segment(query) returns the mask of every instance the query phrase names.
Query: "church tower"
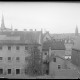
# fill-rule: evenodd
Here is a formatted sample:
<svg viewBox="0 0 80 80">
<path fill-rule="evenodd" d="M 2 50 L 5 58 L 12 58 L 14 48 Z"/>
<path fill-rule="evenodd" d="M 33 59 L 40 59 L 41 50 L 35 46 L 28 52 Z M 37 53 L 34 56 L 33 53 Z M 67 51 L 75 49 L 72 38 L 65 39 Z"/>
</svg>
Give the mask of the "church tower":
<svg viewBox="0 0 80 80">
<path fill-rule="evenodd" d="M 75 35 L 76 36 L 78 36 L 78 28 L 76 24 Z"/>
<path fill-rule="evenodd" d="M 4 30 L 5 28 L 4 20 L 4 16 L 2 14 L 1 26 L 1 30 Z"/>
</svg>

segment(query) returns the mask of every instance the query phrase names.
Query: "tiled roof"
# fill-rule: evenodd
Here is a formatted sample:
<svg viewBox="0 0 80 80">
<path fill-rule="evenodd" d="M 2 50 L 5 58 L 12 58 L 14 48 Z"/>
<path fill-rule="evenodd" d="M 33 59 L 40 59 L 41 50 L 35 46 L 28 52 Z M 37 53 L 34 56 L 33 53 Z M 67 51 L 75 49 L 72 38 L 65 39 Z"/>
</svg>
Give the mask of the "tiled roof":
<svg viewBox="0 0 80 80">
<path fill-rule="evenodd" d="M 63 34 L 52 34 L 50 35 L 54 38 L 52 39 L 69 39 L 67 38 L 71 39 L 74 39 L 75 37 L 75 33 L 65 33 Z"/>
<path fill-rule="evenodd" d="M 39 40 L 39 36 L 41 32 L 42 31 L 2 31 L 4 32 L 0 32 L 0 37 L 2 36 L 6 36 L 10 38 L 11 37 L 16 37 L 21 39 L 19 40 L 2 40 L 0 39 L 0 44 L 16 44 L 14 43 L 18 44 L 22 44 L 27 43 L 25 44 L 30 43 L 31 43 L 35 41 L 38 42 Z"/>
<path fill-rule="evenodd" d="M 60 59 L 68 61 L 70 60 L 66 60 L 65 57 L 58 55 L 54 55 L 53 53 L 50 57 L 48 56 L 47 55 L 46 59 L 48 62 L 52 61 L 54 57 L 60 58 Z"/>
<path fill-rule="evenodd" d="M 48 50 L 49 48 L 50 46 L 52 50 L 65 50 L 65 46 L 63 41 L 57 41 L 53 40 L 51 41 L 47 41 L 43 43 L 43 50 Z"/>
<path fill-rule="evenodd" d="M 44 38 L 47 33 L 51 38 L 52 38 L 49 32 L 47 32 L 43 34 L 42 38 Z"/>
</svg>

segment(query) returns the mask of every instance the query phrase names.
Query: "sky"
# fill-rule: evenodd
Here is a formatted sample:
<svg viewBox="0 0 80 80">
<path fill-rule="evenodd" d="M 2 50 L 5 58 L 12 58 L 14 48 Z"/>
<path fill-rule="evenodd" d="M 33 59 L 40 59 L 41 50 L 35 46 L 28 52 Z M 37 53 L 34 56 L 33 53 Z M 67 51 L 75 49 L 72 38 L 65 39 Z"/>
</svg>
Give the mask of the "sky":
<svg viewBox="0 0 80 80">
<path fill-rule="evenodd" d="M 29 30 L 30 29 L 36 30 L 35 29 L 39 31 L 42 29 L 44 31 L 48 31 L 53 34 L 56 33 L 74 33 L 75 31 L 76 26 L 78 27 L 78 31 L 80 31 L 80 27 L 79 29 L 80 25 L 80 3 L 68 3 L 64 2 L 66 3 L 56 2 L 0 2 L 0 25 L 1 23 L 2 15 L 3 13 L 5 25 L 7 28 L 11 28 L 11 24 L 13 27 L 13 29 L 23 30 L 25 29 Z M 1 28 L 1 25 L 0 26 Z"/>
</svg>

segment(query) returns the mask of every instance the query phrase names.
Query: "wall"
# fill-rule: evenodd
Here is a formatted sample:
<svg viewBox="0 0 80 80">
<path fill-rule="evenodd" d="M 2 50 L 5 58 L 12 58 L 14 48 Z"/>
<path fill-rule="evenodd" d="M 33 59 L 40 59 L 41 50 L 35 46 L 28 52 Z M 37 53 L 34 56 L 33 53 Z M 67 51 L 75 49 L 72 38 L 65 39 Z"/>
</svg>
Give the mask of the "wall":
<svg viewBox="0 0 80 80">
<path fill-rule="evenodd" d="M 58 66 L 59 65 L 61 65 L 61 69 L 64 69 L 64 60 L 60 58 L 56 57 L 56 62 L 53 62 L 53 59 L 50 63 L 49 68 L 49 73 L 50 75 L 54 74 L 55 71 L 55 74 L 58 69 L 59 71 Z"/>
<path fill-rule="evenodd" d="M 80 51 L 76 50 L 72 50 L 72 53 L 71 60 L 73 64 L 80 67 Z"/>
<path fill-rule="evenodd" d="M 45 60 L 49 53 L 48 51 L 43 51 L 43 60 Z M 47 55 L 44 54 L 47 53 Z"/>
<path fill-rule="evenodd" d="M 66 56 L 65 55 L 65 50 L 52 50 L 51 53 L 57 55 L 61 56 L 62 57 Z"/>
<path fill-rule="evenodd" d="M 71 56 L 72 50 L 72 48 L 73 44 L 65 44 L 66 49 L 65 52 L 65 56 Z"/>
<path fill-rule="evenodd" d="M 28 53 L 25 49 L 25 46 L 20 46 L 22 45 L 18 46 L 21 48 L 18 50 L 16 50 L 16 45 L 13 45 L 11 46 L 11 50 L 8 50 L 8 46 L 7 45 L 3 45 L 3 49 L 1 50 L 0 51 L 0 57 L 3 57 L 3 59 L 4 60 L 0 61 L 0 68 L 4 68 L 5 70 L 10 69 L 14 69 L 18 68 L 19 69 L 23 69 L 25 65 L 25 57 L 30 55 Z M 18 62 L 16 61 L 16 57 L 20 57 L 20 61 Z M 11 57 L 12 58 L 11 62 L 8 62 L 8 57 Z"/>
</svg>

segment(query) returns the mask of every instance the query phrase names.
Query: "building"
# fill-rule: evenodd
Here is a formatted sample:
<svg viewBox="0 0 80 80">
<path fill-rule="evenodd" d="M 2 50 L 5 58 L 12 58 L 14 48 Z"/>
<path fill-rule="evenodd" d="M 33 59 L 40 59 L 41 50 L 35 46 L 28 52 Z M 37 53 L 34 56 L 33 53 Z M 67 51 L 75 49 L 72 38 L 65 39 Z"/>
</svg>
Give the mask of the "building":
<svg viewBox="0 0 80 80">
<path fill-rule="evenodd" d="M 78 27 L 76 26 L 75 32 L 75 36 L 78 36 L 79 35 L 78 31 Z"/>
<path fill-rule="evenodd" d="M 4 16 L 2 14 L 1 26 L 0 31 L 12 31 L 12 28 L 6 28 L 4 21 Z"/>
<path fill-rule="evenodd" d="M 67 39 L 68 41 L 73 42 L 79 35 L 80 37 L 80 33 L 78 31 L 78 26 L 76 24 L 75 32 L 73 33 L 67 33 L 57 34 L 53 33 L 55 34 L 50 34 L 51 37 L 56 40 L 64 40 L 66 42 Z"/>
<path fill-rule="evenodd" d="M 65 47 L 64 42 L 58 41 L 54 41 L 56 40 L 52 41 L 54 40 L 47 40 L 49 41 L 45 41 L 43 44 L 43 49 L 42 47 L 43 55 L 43 60 L 44 70 L 44 74 L 51 74 L 51 70 L 53 70 L 55 69 L 52 69 L 56 66 L 55 64 L 53 68 L 53 66 L 52 62 L 53 64 L 53 59 L 51 57 L 52 55 L 56 55 L 57 58 L 58 59 L 57 55 L 58 56 L 62 56 L 61 57 L 65 58 Z M 61 59 L 62 61 L 64 60 L 62 59 Z M 57 66 L 59 64 L 58 62 Z M 53 56 L 53 58 L 54 58 L 54 57 Z M 51 59 L 51 60 L 50 61 L 50 59 Z M 46 68 L 45 69 L 45 67 L 46 67 Z M 52 71 L 52 72 L 53 72 L 54 71 Z"/>
<path fill-rule="evenodd" d="M 39 48 L 41 51 L 41 45 L 39 44 L 41 44 L 40 40 L 41 42 L 41 37 L 42 31 L 35 31 L 29 30 L 31 31 L 27 31 L 23 30 L 25 31 L 21 31 L 13 30 L 15 31 L 6 28 L 4 22 L 4 18 L 2 17 L 1 29 L 0 34 L 0 75 L 11 75 L 24 74 L 24 69 L 26 64 L 28 64 L 28 62 L 26 62 L 27 57 L 30 55 L 28 51 L 30 48 L 30 47 L 34 45 L 33 43 L 36 42 L 36 44 Z"/>
<path fill-rule="evenodd" d="M 71 59 L 72 63 L 78 67 L 80 67 L 80 37 L 77 37 L 77 38 L 74 43 L 75 43 L 73 47 L 72 48 L 72 54 Z"/>
<path fill-rule="evenodd" d="M 49 65 L 49 75 L 51 75 L 55 76 L 56 72 L 60 70 L 67 69 L 68 68 L 67 65 L 67 61 L 64 57 L 57 55 L 51 55 L 52 58 L 51 59 Z"/>
<path fill-rule="evenodd" d="M 65 40 L 65 49 L 66 47 L 65 54 L 65 59 L 69 59 L 67 58 L 71 59 L 72 48 L 74 44 L 74 42 L 70 40 Z"/>
</svg>

